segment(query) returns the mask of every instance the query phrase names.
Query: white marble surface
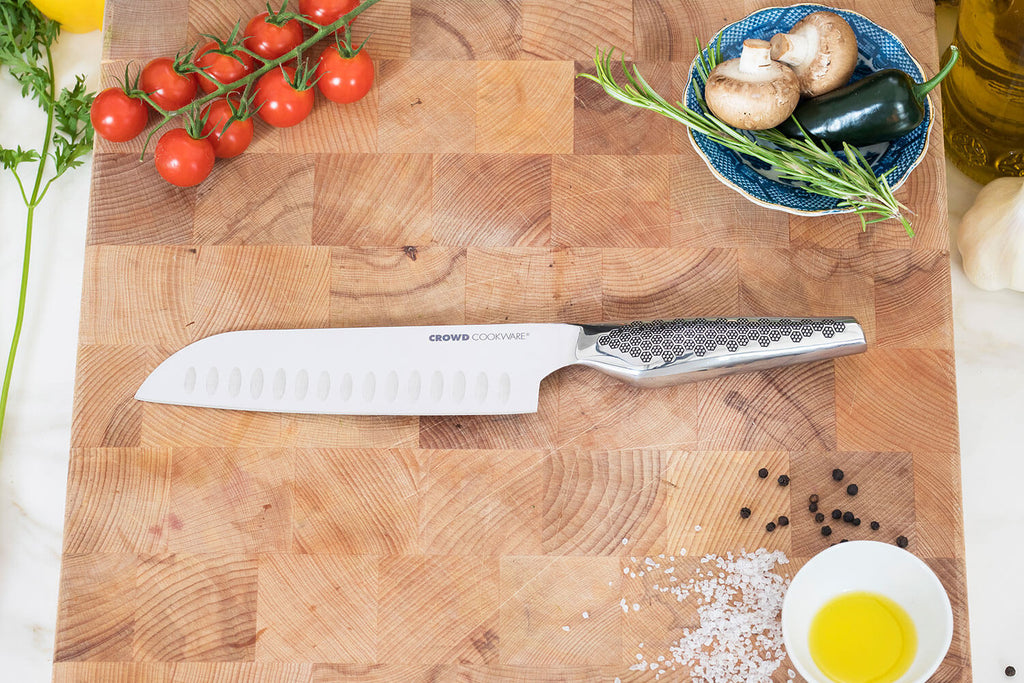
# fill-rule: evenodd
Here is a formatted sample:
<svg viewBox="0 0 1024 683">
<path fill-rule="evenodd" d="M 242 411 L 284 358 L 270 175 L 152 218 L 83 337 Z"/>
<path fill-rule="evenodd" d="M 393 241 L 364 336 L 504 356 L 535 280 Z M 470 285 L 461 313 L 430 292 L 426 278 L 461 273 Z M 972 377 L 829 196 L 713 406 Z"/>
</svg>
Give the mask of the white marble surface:
<svg viewBox="0 0 1024 683">
<path fill-rule="evenodd" d="M 72 399 L 91 158 L 84 165 L 55 182 L 43 204 L 36 211 L 28 310 L 0 448 L 0 680 L 29 683 L 50 681 L 70 434 Z M 8 171 L 1 171 L 0 176 L 0 343 L 4 366 L 14 324 L 24 242 L 25 210 L 15 182 Z M 45 118 L 35 104 L 21 100 L 19 89 L 4 69 L 0 83 L 0 144 L 39 149 L 45 130 Z M 76 73 L 90 74 L 90 89 L 97 89 L 102 35 L 98 32 L 84 35 L 64 34 L 53 52 L 60 85 L 72 84 Z"/>
<path fill-rule="evenodd" d="M 50 680 L 69 442 L 76 343 L 90 169 L 88 164 L 56 184 L 37 215 L 29 309 L 0 454 L 0 660 L 3 680 L 24 683 Z M 1024 591 L 1018 578 L 1024 561 L 1020 529 L 1024 519 L 1024 458 L 1020 457 L 1024 430 L 1024 292 L 982 292 L 968 283 L 955 255 L 952 275 L 963 468 L 969 599 L 974 679 L 980 682 L 1003 680 L 1003 668 L 1011 663 L 1024 671 Z M 14 183 L 5 172 L 0 179 L 0 339 L 5 350 L 13 325 L 25 217 Z M 0 143 L 37 146 L 44 127 L 37 111 L 21 101 L 7 74 L 0 79 Z M 96 33 L 83 36 L 64 35 L 56 51 L 57 68 L 64 78 L 86 72 L 96 88 L 102 35 Z M 960 218 L 980 188 L 949 166 L 949 212 L 954 235 Z"/>
</svg>

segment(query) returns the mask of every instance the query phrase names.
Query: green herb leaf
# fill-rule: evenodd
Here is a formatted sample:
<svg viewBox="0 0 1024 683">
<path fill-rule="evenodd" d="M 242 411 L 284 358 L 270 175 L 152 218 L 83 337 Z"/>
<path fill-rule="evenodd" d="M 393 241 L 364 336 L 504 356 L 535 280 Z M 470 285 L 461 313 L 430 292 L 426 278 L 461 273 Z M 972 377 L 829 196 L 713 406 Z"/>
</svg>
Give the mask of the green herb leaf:
<svg viewBox="0 0 1024 683">
<path fill-rule="evenodd" d="M 63 88 L 55 103 L 54 110 L 55 131 L 52 138 L 55 175 L 60 176 L 69 169 L 78 167 L 83 163 L 82 158 L 91 150 L 93 141 L 93 131 L 88 114 L 95 95 L 87 90 L 84 77 L 77 75 L 75 85 L 71 88 Z"/>
<path fill-rule="evenodd" d="M 23 150 L 19 145 L 15 150 L 0 146 L 0 164 L 6 170 L 15 170 L 20 163 L 30 163 L 38 160 L 39 156 L 38 152 L 34 150 Z"/>
<path fill-rule="evenodd" d="M 5 67 L 21 86 L 22 96 L 34 98 L 44 110 L 49 107 L 49 66 L 43 58 L 48 58 L 48 50 L 58 35 L 59 24 L 45 17 L 27 0 L 3 0 L 0 4 L 0 67 Z"/>
</svg>

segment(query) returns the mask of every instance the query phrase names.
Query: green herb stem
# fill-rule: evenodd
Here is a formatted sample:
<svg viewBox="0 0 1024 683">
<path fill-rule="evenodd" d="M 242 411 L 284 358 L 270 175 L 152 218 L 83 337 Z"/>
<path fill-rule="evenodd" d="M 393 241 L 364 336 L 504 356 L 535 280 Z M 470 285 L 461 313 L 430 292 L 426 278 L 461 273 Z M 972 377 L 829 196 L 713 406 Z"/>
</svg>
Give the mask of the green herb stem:
<svg viewBox="0 0 1024 683">
<path fill-rule="evenodd" d="M 35 177 L 31 198 L 26 200 L 27 214 L 23 260 L 18 305 L 12 340 L 9 350 L 2 387 L 0 391 L 0 436 L 2 436 L 12 377 L 23 326 L 27 300 L 27 292 L 30 267 L 34 212 L 50 184 L 56 177 L 50 179 L 44 189 L 40 192 L 48 156 L 54 121 L 54 108 L 53 104 L 56 100 L 56 86 L 50 45 L 45 45 L 47 64 L 49 101 L 52 105 L 47 108 L 47 127 Z M 17 183 L 21 186 L 20 176 Z M 25 197 L 24 187 L 21 194 Z"/>
<path fill-rule="evenodd" d="M 45 17 L 27 0 L 3 0 L 0 4 L 0 64 L 21 86 L 22 96 L 34 100 L 47 116 L 46 132 L 40 151 L 0 146 L 0 165 L 14 176 L 26 208 L 25 238 L 16 317 L 0 393 L 0 437 L 2 437 L 14 369 L 23 329 L 26 310 L 35 212 L 55 180 L 69 170 L 82 165 L 84 156 L 91 150 L 93 135 L 88 114 L 94 95 L 87 90 L 84 76 L 78 76 L 74 85 L 58 91 L 51 48 L 60 31 L 59 24 Z M 36 163 L 34 177 L 30 191 L 18 169 L 20 164 Z M 52 170 L 49 179 L 44 177 Z"/>
</svg>

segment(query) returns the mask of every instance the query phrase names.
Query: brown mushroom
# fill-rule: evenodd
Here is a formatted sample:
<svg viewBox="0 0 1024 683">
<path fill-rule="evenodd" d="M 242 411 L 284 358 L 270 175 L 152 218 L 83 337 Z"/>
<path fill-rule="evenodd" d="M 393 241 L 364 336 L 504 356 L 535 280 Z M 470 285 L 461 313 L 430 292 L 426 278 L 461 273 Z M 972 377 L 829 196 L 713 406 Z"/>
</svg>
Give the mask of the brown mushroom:
<svg viewBox="0 0 1024 683">
<path fill-rule="evenodd" d="M 736 128 L 751 130 L 760 130 L 772 128 L 788 118 L 795 108 L 799 100 L 799 87 L 797 77 L 789 67 L 770 59 L 770 42 L 762 40 L 746 39 L 743 44 L 741 56 L 718 64 L 710 73 L 705 88 L 705 100 L 709 108 L 719 119 Z"/>
<path fill-rule="evenodd" d="M 857 64 L 857 45 L 855 33 L 849 24 L 840 16 L 832 12 L 820 11 L 806 15 L 786 34 L 777 34 L 771 38 L 771 58 L 789 65 L 799 78 L 801 94 L 811 97 L 833 90 L 846 84 L 852 75 Z"/>
</svg>

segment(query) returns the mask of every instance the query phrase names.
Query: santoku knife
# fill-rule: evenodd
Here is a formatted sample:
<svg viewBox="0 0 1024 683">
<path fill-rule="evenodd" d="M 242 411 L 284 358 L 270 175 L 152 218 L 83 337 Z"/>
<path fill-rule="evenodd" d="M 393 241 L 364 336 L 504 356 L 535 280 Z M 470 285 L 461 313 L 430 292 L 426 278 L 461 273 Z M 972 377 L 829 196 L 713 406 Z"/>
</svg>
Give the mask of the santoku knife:
<svg viewBox="0 0 1024 683">
<path fill-rule="evenodd" d="M 862 328 L 852 317 L 828 318 L 699 318 L 629 323 L 625 325 L 515 324 L 237 331 L 218 334 L 190 344 L 165 360 L 149 375 L 135 396 L 142 401 L 239 410 L 321 414 L 378 415 L 442 415 L 505 414 L 537 412 L 540 381 L 554 371 L 573 364 L 588 366 L 640 387 L 658 387 L 744 371 L 759 370 L 863 352 L 866 345 Z"/>
</svg>

